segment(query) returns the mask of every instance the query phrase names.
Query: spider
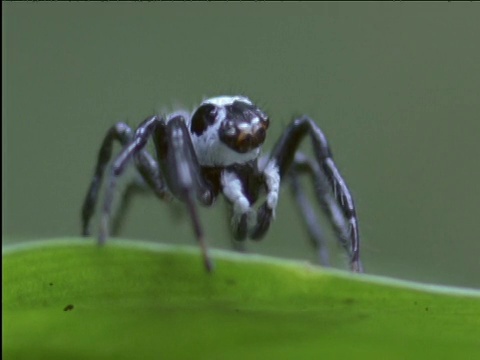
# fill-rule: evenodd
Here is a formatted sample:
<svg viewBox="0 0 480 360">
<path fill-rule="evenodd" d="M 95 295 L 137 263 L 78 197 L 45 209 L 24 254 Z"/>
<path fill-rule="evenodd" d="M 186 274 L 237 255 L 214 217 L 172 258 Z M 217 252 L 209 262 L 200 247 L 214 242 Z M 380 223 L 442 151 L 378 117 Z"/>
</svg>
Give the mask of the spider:
<svg viewBox="0 0 480 360">
<path fill-rule="evenodd" d="M 200 246 L 205 266 L 208 272 L 214 268 L 209 255 L 197 210 L 197 202 L 207 207 L 213 205 L 217 197 L 222 193 L 230 206 L 231 230 L 234 240 L 241 241 L 246 239 L 259 240 L 266 234 L 274 218 L 281 184 L 288 182 L 305 223 L 311 242 L 317 248 L 321 264 L 328 265 L 328 256 L 324 243 L 324 237 L 317 220 L 311 203 L 304 191 L 300 178 L 304 174 L 312 179 L 316 199 L 331 221 L 336 237 L 349 256 L 351 271 L 363 272 L 359 256 L 359 230 L 354 200 L 332 157 L 331 151 L 324 134 L 311 118 L 304 116 L 294 119 L 285 129 L 270 154 L 261 156 L 261 148 L 266 136 L 270 121 L 268 116 L 246 96 L 219 96 L 204 100 L 191 114 L 185 111 L 176 111 L 167 116 L 153 115 L 142 122 L 135 131 L 123 122 L 118 122 L 109 129 L 100 148 L 94 174 L 82 208 L 82 235 L 89 236 L 89 222 L 93 215 L 105 169 L 110 160 L 114 141 L 118 141 L 124 148 L 114 160 L 108 177 L 102 211 L 98 241 L 102 246 L 109 235 L 109 225 L 117 182 L 129 164 L 133 163 L 146 186 L 161 200 L 177 199 L 184 203 L 191 219 L 196 239 Z M 314 155 L 311 159 L 297 149 L 306 136 L 310 137 Z M 153 139 L 156 155 L 156 160 L 145 148 L 149 139 Z M 255 204 L 261 197 L 263 202 L 255 209 Z"/>
</svg>

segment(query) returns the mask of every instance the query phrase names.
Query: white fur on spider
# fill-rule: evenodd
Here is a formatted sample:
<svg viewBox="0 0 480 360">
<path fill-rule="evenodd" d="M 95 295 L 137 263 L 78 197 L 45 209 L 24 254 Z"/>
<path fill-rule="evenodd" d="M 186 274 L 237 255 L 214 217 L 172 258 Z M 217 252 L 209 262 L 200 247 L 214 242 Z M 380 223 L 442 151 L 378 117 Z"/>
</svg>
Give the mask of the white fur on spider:
<svg viewBox="0 0 480 360">
<path fill-rule="evenodd" d="M 220 96 L 206 99 L 202 102 L 202 106 L 204 104 L 211 104 L 215 105 L 219 107 L 223 107 L 228 105 L 232 105 L 235 101 L 240 101 L 248 104 L 251 105 L 253 104 L 251 100 L 247 97 L 238 95 L 239 96 Z"/>
<path fill-rule="evenodd" d="M 204 100 L 201 104 L 212 104 L 217 106 L 216 122 L 205 130 L 201 135 L 191 134 L 193 144 L 200 165 L 205 166 L 227 166 L 237 163 L 241 164 L 255 159 L 259 156 L 261 151 L 260 147 L 251 150 L 245 153 L 239 153 L 230 148 L 219 139 L 219 129 L 226 116 L 226 111 L 225 106 L 233 104 L 236 101 L 241 101 L 248 104 L 252 104 L 251 100 L 243 96 L 220 96 Z M 188 126 L 190 126 L 191 116 L 188 116 Z"/>
</svg>

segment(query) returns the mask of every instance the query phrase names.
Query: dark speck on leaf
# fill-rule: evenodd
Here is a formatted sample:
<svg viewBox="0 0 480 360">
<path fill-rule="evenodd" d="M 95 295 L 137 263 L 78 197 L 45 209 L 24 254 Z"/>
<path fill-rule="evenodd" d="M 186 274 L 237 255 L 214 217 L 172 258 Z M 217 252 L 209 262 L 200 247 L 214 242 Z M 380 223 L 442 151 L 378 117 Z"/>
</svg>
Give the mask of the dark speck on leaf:
<svg viewBox="0 0 480 360">
<path fill-rule="evenodd" d="M 236 280 L 232 279 L 226 279 L 225 281 L 227 285 L 232 286 L 236 285 Z"/>
<path fill-rule="evenodd" d="M 429 311 L 429 308 L 427 307 L 426 306 L 425 311 Z"/>
<path fill-rule="evenodd" d="M 74 309 L 74 305 L 72 304 L 67 305 L 63 310 L 66 311 L 70 311 Z"/>
<path fill-rule="evenodd" d="M 51 282 L 50 281 L 49 286 L 53 286 L 53 283 Z"/>
</svg>

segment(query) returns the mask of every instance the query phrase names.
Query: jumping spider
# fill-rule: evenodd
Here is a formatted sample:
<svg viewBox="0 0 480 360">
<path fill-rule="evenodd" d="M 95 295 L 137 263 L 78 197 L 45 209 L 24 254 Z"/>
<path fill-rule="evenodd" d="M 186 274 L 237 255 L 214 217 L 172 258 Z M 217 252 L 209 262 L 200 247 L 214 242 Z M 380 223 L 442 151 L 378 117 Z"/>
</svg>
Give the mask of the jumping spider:
<svg viewBox="0 0 480 360">
<path fill-rule="evenodd" d="M 143 121 L 134 132 L 125 123 L 119 122 L 110 128 L 101 145 L 95 172 L 83 205 L 82 217 L 84 237 L 89 234 L 89 223 L 93 214 L 105 168 L 111 157 L 113 141 L 118 141 L 124 147 L 114 161 L 108 178 L 98 241 L 102 245 L 108 236 L 113 197 L 118 179 L 130 163 L 134 163 L 142 179 L 159 199 L 166 200 L 174 197 L 184 202 L 191 218 L 196 239 L 200 245 L 206 269 L 211 272 L 213 264 L 208 254 L 203 232 L 197 212 L 196 201 L 205 206 L 211 206 L 221 193 L 231 206 L 233 238 L 240 241 L 247 238 L 258 240 L 265 235 L 274 217 L 281 183 L 286 181 L 290 183 L 292 191 L 301 212 L 311 239 L 318 249 L 321 262 L 325 264 L 328 260 L 321 231 L 310 203 L 299 180 L 300 176 L 305 174 L 312 178 L 317 200 L 331 220 L 337 238 L 350 257 L 351 271 L 361 272 L 362 268 L 359 256 L 359 235 L 358 222 L 353 198 L 333 159 L 326 137 L 313 120 L 306 116 L 294 119 L 286 128 L 269 155 L 261 156 L 261 147 L 265 140 L 270 121 L 268 116 L 249 99 L 243 96 L 220 96 L 204 100 L 192 114 L 185 111 L 174 112 L 167 116 L 154 115 Z M 305 136 L 310 137 L 314 155 L 311 159 L 297 149 Z M 145 147 L 151 137 L 156 151 L 156 159 L 148 153 Z M 258 199 L 264 195 L 266 200 L 257 208 L 253 207 Z"/>
</svg>

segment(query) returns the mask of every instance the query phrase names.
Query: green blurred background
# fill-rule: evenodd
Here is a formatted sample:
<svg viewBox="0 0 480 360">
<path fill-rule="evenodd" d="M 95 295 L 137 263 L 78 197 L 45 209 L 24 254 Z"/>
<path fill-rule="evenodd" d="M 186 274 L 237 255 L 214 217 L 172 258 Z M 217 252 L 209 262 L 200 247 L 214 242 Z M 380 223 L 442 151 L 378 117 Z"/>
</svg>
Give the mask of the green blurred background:
<svg viewBox="0 0 480 360">
<path fill-rule="evenodd" d="M 126 121 L 133 126 L 155 112 L 181 105 L 191 108 L 207 96 L 244 93 L 268 111 L 273 122 L 265 148 L 269 149 L 294 114 L 306 113 L 315 118 L 330 140 L 337 163 L 354 194 L 360 219 L 363 261 L 367 272 L 420 281 L 480 288 L 480 242 L 478 224 L 480 197 L 479 135 L 480 91 L 480 11 L 477 3 L 200 3 L 2 3 L 2 75 L 3 243 L 80 234 L 80 208 L 92 174 L 98 148 L 108 127 L 116 121 Z M 189 218 L 148 196 L 136 198 L 124 224 L 121 237 L 188 244 L 194 244 Z M 248 243 L 249 252 L 310 260 L 315 259 L 287 190 L 283 191 L 274 225 L 262 243 Z M 200 213 L 212 246 L 230 248 L 223 205 Z M 337 267 L 345 267 L 341 253 L 331 242 Z"/>
</svg>

